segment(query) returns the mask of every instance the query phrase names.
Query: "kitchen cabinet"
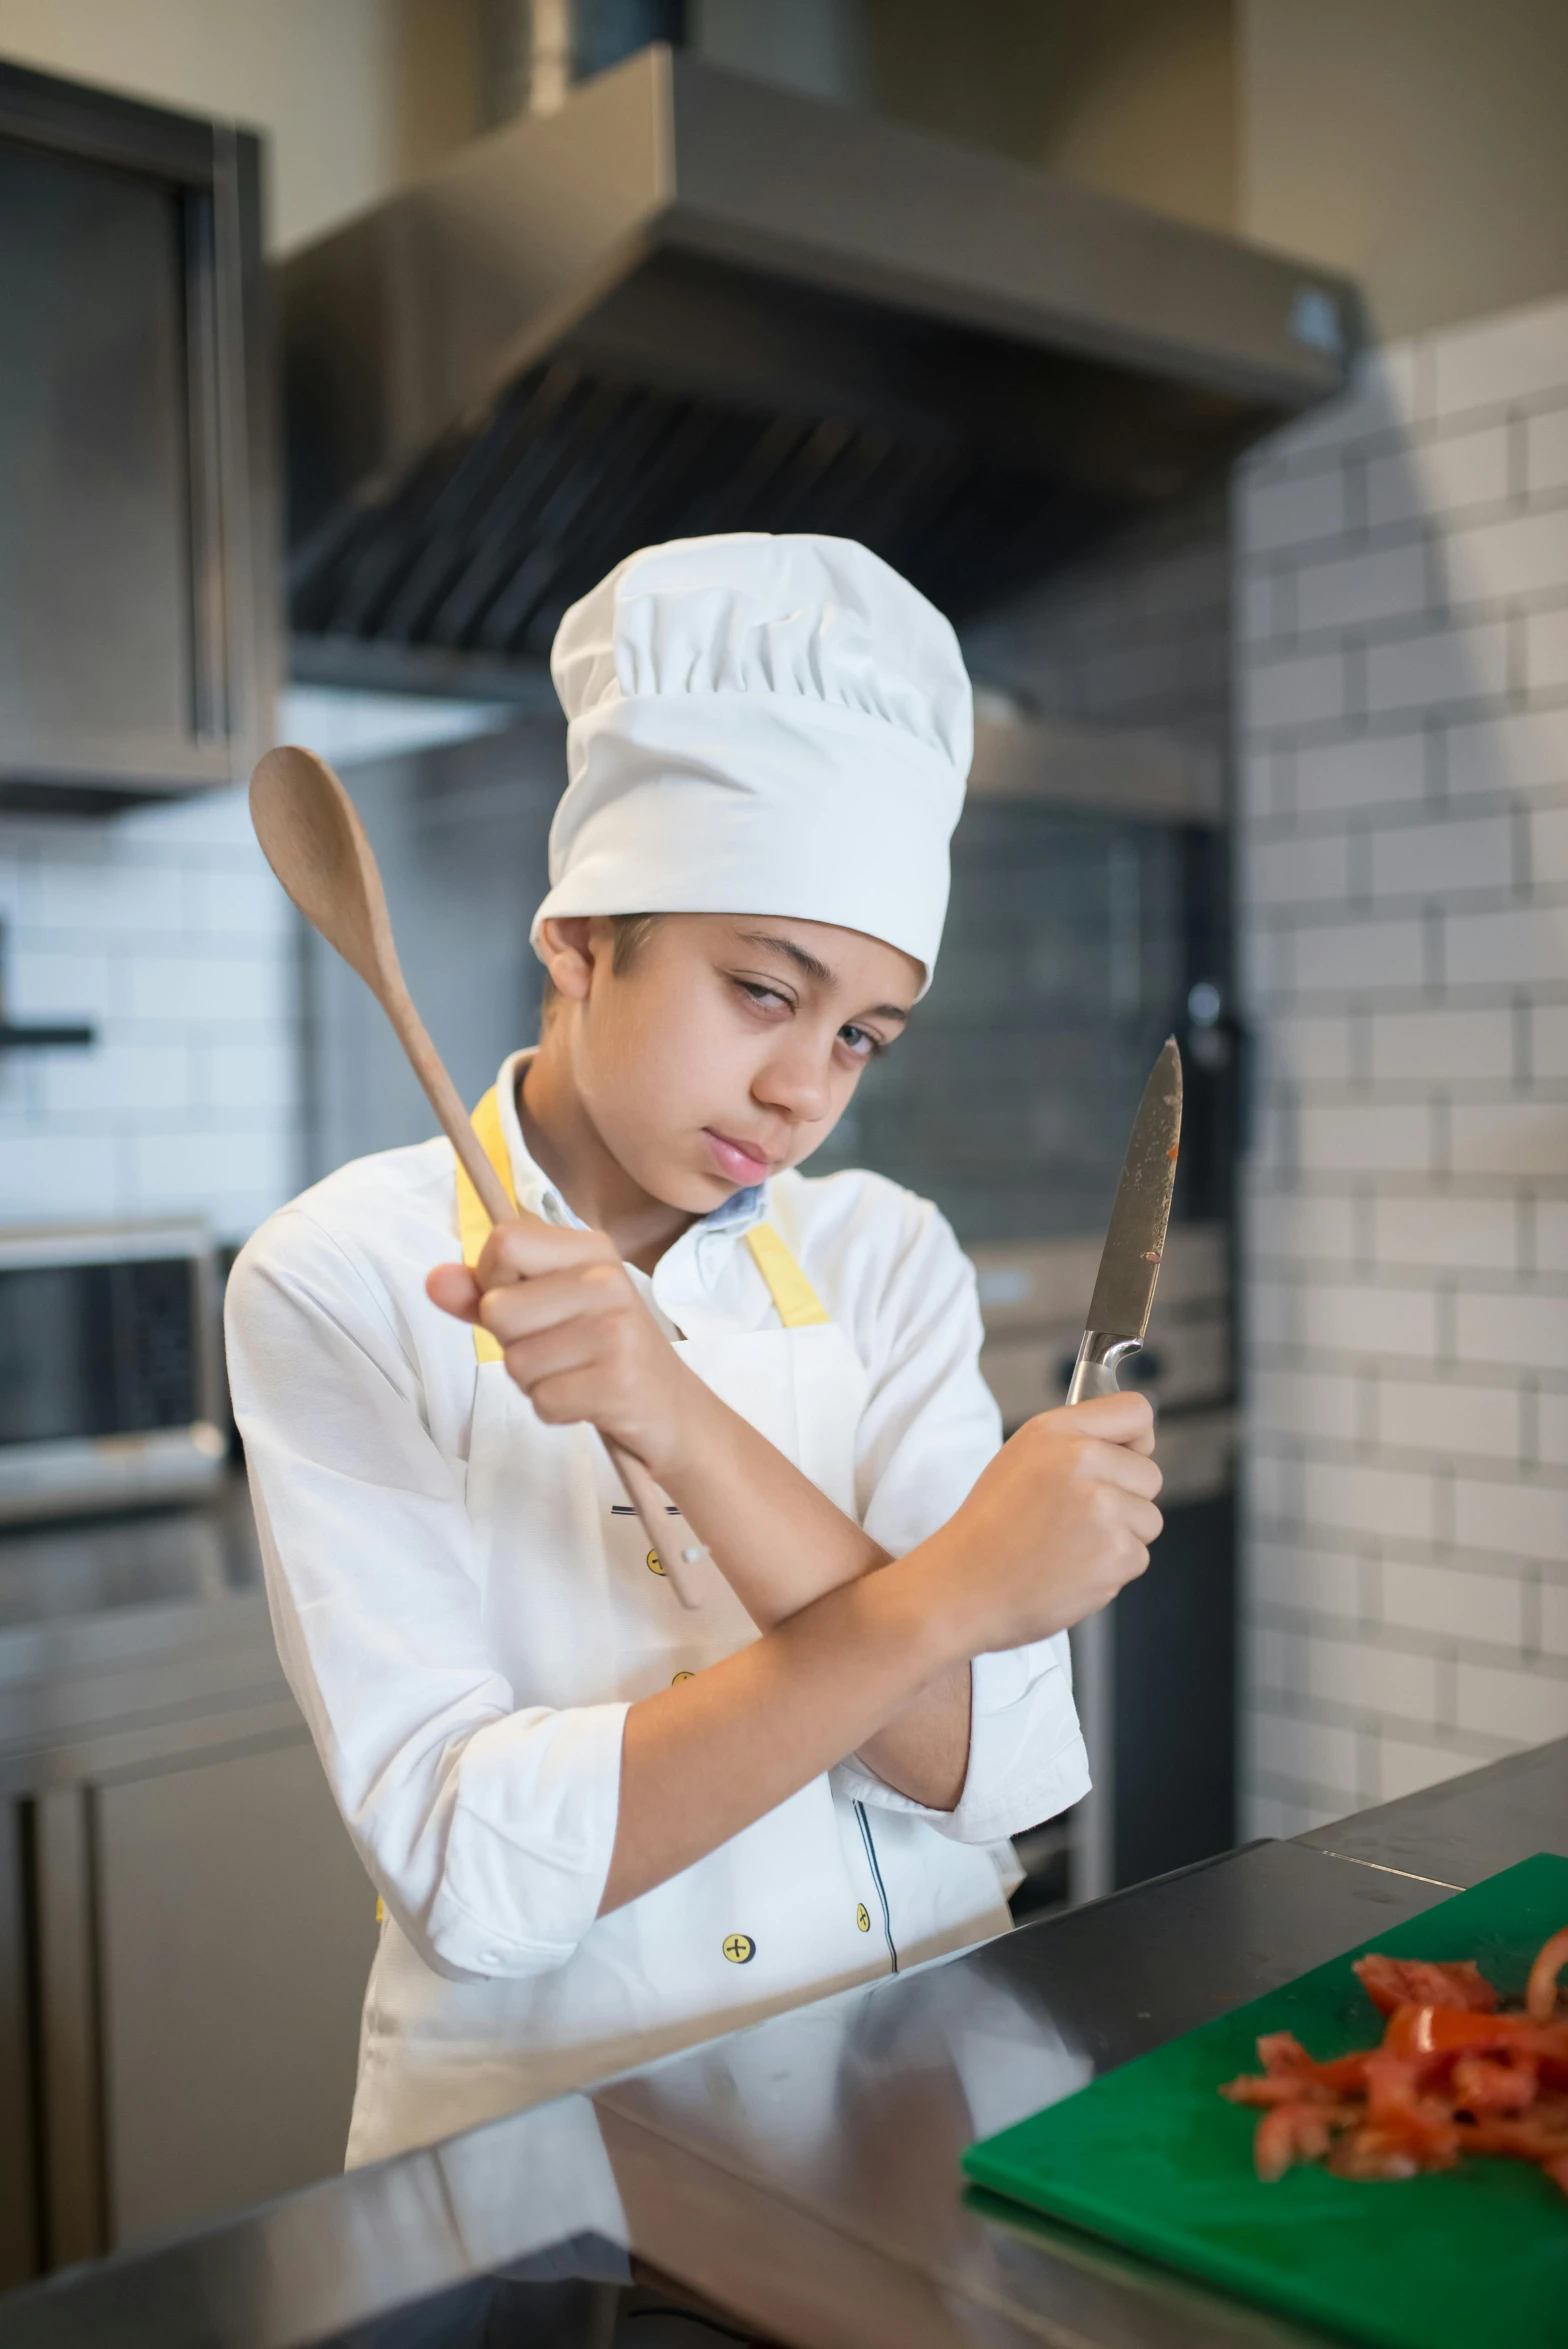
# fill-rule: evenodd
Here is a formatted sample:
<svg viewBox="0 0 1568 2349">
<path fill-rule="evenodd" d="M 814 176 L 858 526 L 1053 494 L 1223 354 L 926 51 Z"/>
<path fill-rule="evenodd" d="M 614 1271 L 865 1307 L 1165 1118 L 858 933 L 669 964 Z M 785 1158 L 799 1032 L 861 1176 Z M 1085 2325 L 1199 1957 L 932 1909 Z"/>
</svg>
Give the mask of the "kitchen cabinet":
<svg viewBox="0 0 1568 2349">
<path fill-rule="evenodd" d="M 5 1827 L 15 1861 L 7 1945 L 13 1975 L 30 1975 L 0 2021 L 23 2063 L 8 2078 L 30 2083 L 32 2111 L 0 2113 L 31 2189 L 3 2247 L 9 2279 L 167 2231 L 330 2174 L 342 2164 L 354 2079 L 359 2010 L 375 1940 L 374 1895 L 334 1807 L 303 1728 L 274 1743 L 211 1747 L 12 1802 Z M 31 2137 L 42 2160 L 24 2158 Z"/>
<path fill-rule="evenodd" d="M 147 1772 L 100 1786 L 92 1795 L 106 2236 L 118 2245 L 277 2193 L 341 2167 L 353 2090 L 360 2005 L 374 1941 L 374 1893 L 346 1837 L 312 1746 L 290 1743 Z"/>
<path fill-rule="evenodd" d="M 26 1989 L 27 1959 L 20 1844 L 21 1815 L 15 1805 L 0 1804 L 0 2177 L 6 2184 L 0 2195 L 0 2290 L 27 2278 L 36 2266 L 37 2228 Z"/>
<path fill-rule="evenodd" d="M 261 148 L 253 134 L 0 62 L 0 308 L 5 318 L 5 366 L 0 369 L 0 533 L 0 808 L 86 813 L 240 777 L 269 739 L 280 656 L 280 597 L 270 351 L 261 249 Z"/>
<path fill-rule="evenodd" d="M 334 2173 L 342 2164 L 355 2071 L 359 2011 L 376 1937 L 374 1892 L 338 1816 L 307 1733 L 280 1672 L 248 1541 L 217 1576 L 202 1543 L 204 1588 L 170 1601 L 182 1540 L 205 1511 L 145 1519 L 141 1538 L 162 1597 L 51 1623 L 0 1621 L 0 2178 L 0 2284 L 173 2230 Z M 40 1559 L 81 1594 L 96 1542 L 126 1574 L 126 1528 L 75 1526 L 0 1542 L 0 1605 L 19 1598 L 25 1552 L 36 1598 Z"/>
</svg>

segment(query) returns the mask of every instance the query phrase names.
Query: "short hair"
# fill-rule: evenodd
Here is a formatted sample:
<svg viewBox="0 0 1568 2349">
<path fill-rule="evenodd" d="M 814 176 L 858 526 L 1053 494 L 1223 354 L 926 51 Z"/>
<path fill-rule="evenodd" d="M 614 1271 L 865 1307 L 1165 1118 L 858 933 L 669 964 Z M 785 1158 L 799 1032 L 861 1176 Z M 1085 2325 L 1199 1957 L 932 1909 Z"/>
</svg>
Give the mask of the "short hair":
<svg viewBox="0 0 1568 2349">
<path fill-rule="evenodd" d="M 662 917 L 660 913 L 615 914 L 609 917 L 612 933 L 612 970 L 616 976 L 628 971 Z M 541 999 L 541 1021 L 548 1020 L 560 1002 L 559 991 L 547 969 L 543 977 Z"/>
</svg>

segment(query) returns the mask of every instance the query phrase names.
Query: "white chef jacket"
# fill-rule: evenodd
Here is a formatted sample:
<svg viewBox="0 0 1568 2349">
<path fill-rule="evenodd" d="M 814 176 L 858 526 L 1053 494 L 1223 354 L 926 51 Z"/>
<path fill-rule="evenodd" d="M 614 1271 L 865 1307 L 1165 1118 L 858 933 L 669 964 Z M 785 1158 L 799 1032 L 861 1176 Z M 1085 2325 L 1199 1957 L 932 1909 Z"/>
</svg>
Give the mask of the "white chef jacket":
<svg viewBox="0 0 1568 2349">
<path fill-rule="evenodd" d="M 591 1428 L 544 1426 L 498 1361 L 478 1360 L 473 1331 L 427 1301 L 425 1274 L 458 1253 L 455 1159 L 442 1140 L 354 1161 L 269 1219 L 242 1252 L 228 1286 L 228 1355 L 281 1659 L 386 1914 L 366 1999 L 349 2161 L 369 2160 L 471 2125 L 804 2000 L 1006 1928 L 997 1844 L 1076 1801 L 1089 1785 L 1064 1636 L 973 1661 L 969 1772 L 953 1813 L 928 1811 L 851 1757 L 693 1867 L 611 1914 L 597 1917 L 616 1831 L 622 1728 L 629 1704 L 755 1639 L 757 1629 L 711 1565 L 697 1613 L 680 1610 Z M 896 1556 L 952 1515 L 1000 1441 L 999 1416 L 978 1372 L 980 1326 L 972 1272 L 937 1210 L 880 1177 L 855 1171 L 814 1180 L 789 1171 L 696 1222 L 635 1285 L 694 1368 Z M 743 1235 L 764 1220 L 780 1235 L 826 1310 L 827 1326 L 787 1331 Z M 516 1112 L 517 1054 L 497 1079 L 500 1133 L 519 1205 L 560 1224 L 578 1221 L 526 1150 Z"/>
</svg>

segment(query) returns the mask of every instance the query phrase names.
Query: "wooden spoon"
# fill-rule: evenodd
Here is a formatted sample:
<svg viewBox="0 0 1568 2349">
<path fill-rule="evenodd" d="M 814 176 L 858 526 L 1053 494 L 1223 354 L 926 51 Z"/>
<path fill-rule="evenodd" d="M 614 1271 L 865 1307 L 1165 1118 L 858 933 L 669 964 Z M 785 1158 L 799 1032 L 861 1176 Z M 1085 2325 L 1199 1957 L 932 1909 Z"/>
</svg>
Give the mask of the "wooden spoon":
<svg viewBox="0 0 1568 2349">
<path fill-rule="evenodd" d="M 253 827 L 274 873 L 300 911 L 363 979 L 387 1014 L 432 1108 L 492 1222 L 538 1221 L 514 1207 L 413 1004 L 402 975 L 378 868 L 357 812 L 333 769 L 309 750 L 286 745 L 267 752 L 253 771 L 249 796 Z M 693 1610 L 698 1602 L 681 1568 L 695 1566 L 709 1554 L 696 1542 L 671 1554 L 665 1500 L 643 1463 L 606 1437 L 606 1450 L 636 1510 L 651 1551 L 656 1553 L 682 1607 Z"/>
</svg>

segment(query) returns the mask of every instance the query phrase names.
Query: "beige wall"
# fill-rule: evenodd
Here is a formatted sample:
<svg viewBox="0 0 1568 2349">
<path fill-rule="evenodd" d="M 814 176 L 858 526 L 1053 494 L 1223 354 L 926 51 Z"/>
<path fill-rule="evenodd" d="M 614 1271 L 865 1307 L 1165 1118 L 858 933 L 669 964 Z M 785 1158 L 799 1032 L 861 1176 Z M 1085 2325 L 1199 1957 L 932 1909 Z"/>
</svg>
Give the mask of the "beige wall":
<svg viewBox="0 0 1568 2349">
<path fill-rule="evenodd" d="M 1257 240 L 1350 270 L 1367 288 L 1376 327 L 1385 335 L 1417 333 L 1568 290 L 1568 4 L 1563 0 L 1237 0 L 1241 117 L 1240 228 Z"/>
<path fill-rule="evenodd" d="M 269 232 L 272 245 L 283 249 L 310 237 L 473 135 L 476 115 L 472 0 L 0 0 L 0 57 L 194 111 L 241 120 L 270 134 Z"/>
<path fill-rule="evenodd" d="M 867 95 L 889 112 L 1053 168 L 1112 193 L 1350 271 L 1363 281 L 1381 334 L 1421 333 L 1568 289 L 1568 0 L 1095 0 L 968 0 L 864 0 L 870 62 Z"/>
<path fill-rule="evenodd" d="M 1052 48 L 1044 134 L 1036 159 L 1088 184 L 1216 230 L 1230 228 L 1235 217 L 1237 162 L 1237 102 L 1232 0 L 1103 0 L 1094 8 L 1073 7 L 1059 16 Z"/>
<path fill-rule="evenodd" d="M 947 0 L 866 0 L 870 73 L 875 103 L 890 113 L 1058 170 L 1089 184 L 1210 227 L 1229 227 L 1235 204 L 1236 120 L 1232 0 L 1100 0 L 1090 9 L 1073 0 L 972 0 L 960 11 Z"/>
</svg>

